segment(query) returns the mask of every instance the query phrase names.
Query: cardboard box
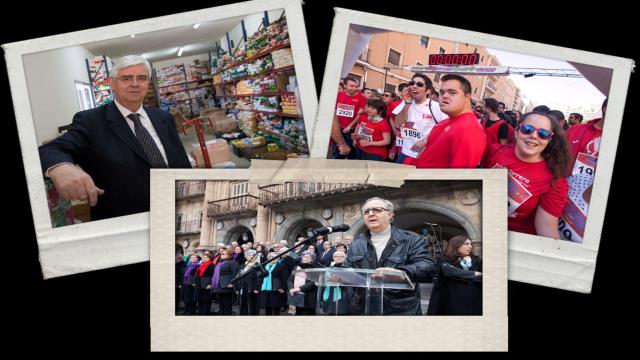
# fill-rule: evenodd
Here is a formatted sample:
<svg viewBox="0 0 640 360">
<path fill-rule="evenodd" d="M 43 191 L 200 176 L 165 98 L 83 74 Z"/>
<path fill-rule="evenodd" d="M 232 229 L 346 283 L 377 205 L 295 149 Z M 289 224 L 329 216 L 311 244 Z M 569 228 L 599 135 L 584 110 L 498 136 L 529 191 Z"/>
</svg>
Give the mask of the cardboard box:
<svg viewBox="0 0 640 360">
<path fill-rule="evenodd" d="M 227 116 L 223 118 L 212 119 L 213 131 L 218 132 L 227 133 L 237 131 L 238 127 L 237 121 L 232 117 Z"/>
<path fill-rule="evenodd" d="M 184 123 L 188 121 L 180 111 L 176 109 L 171 109 L 170 112 L 171 114 L 174 118 L 176 123 L 176 127 L 177 131 L 182 133 L 186 135 L 191 134 L 195 132 L 195 130 L 192 125 L 184 125 L 186 124 Z"/>
<path fill-rule="evenodd" d="M 236 120 L 232 117 L 224 114 L 224 112 L 222 109 L 215 108 L 211 109 L 206 109 L 201 112 L 200 116 L 203 120 L 203 124 L 210 124 L 210 126 L 205 126 L 209 134 L 222 133 L 232 132 L 236 130 L 238 126 Z"/>
<path fill-rule="evenodd" d="M 209 157 L 212 166 L 215 164 L 222 163 L 230 161 L 231 156 L 228 143 L 223 139 L 215 139 L 213 140 L 209 140 L 206 144 Z M 192 146 L 195 150 L 191 151 L 191 155 L 196 161 L 197 167 L 205 167 L 204 158 L 199 144 L 192 144 Z"/>
</svg>

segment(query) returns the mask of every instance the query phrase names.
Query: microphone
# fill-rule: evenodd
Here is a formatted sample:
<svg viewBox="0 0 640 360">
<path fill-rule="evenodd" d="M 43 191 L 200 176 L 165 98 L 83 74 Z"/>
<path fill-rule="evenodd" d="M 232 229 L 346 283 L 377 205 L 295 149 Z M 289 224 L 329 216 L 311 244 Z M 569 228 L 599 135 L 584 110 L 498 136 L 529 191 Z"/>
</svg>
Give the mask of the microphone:
<svg viewBox="0 0 640 360">
<path fill-rule="evenodd" d="M 331 227 L 325 227 L 317 228 L 313 230 L 314 236 L 323 235 L 332 233 L 337 232 L 343 232 L 349 230 L 349 225 L 345 224 L 335 226 Z"/>
</svg>

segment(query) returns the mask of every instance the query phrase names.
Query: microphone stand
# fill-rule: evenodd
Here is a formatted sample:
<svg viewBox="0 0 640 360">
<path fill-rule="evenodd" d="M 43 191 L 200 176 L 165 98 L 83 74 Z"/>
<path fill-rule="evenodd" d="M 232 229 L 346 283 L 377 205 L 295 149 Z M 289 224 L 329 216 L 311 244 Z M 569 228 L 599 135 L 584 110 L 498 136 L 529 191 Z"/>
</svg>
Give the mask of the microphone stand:
<svg viewBox="0 0 640 360">
<path fill-rule="evenodd" d="M 268 259 L 260 263 L 256 266 L 255 264 L 247 271 L 243 273 L 239 272 L 233 280 L 229 283 L 234 284 L 245 276 L 251 273 L 260 267 L 262 269 L 268 263 L 283 257 L 286 254 L 301 246 L 306 244 L 310 242 L 318 236 L 321 235 L 314 231 L 313 234 L 302 241 L 298 243 L 294 244 L 294 246 L 280 253 L 275 257 L 269 260 Z"/>
</svg>

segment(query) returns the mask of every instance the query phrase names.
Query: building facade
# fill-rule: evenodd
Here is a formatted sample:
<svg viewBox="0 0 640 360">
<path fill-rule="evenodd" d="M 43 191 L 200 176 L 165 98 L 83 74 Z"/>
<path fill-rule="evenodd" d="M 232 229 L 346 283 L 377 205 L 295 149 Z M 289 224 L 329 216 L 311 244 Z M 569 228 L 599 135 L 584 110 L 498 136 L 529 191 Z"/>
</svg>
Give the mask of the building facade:
<svg viewBox="0 0 640 360">
<path fill-rule="evenodd" d="M 409 81 L 413 73 L 401 68 L 408 65 L 428 65 L 430 54 L 476 53 L 480 55 L 479 65 L 490 66 L 501 66 L 498 60 L 483 47 L 470 44 L 438 39 L 412 34 L 396 32 L 384 32 L 373 35 L 365 51 L 360 55 L 352 69 L 350 75 L 359 80 L 363 87 L 375 89 L 379 92 L 388 91 L 395 91 L 400 83 Z M 482 103 L 482 99 L 490 97 L 505 103 L 507 109 L 522 111 L 525 105 L 522 100 L 520 91 L 512 80 L 507 76 L 485 75 L 464 75 L 472 84 L 472 99 L 477 103 Z M 435 89 L 439 90 L 441 74 L 432 74 L 427 74 L 433 81 Z"/>
<path fill-rule="evenodd" d="M 482 186 L 480 181 L 407 181 L 402 188 L 382 187 L 364 184 L 312 183 L 290 183 L 261 186 L 245 181 L 222 181 L 190 182 L 176 183 L 176 250 L 202 252 L 215 249 L 218 243 L 229 244 L 235 241 L 241 244 L 247 241 L 269 243 L 285 240 L 292 246 L 299 236 L 306 236 L 310 229 L 347 223 L 351 227 L 347 232 L 328 235 L 331 241 L 350 233 L 355 238 L 366 230 L 360 209 L 366 199 L 376 196 L 390 200 L 394 205 L 394 224 L 401 228 L 424 234 L 435 234 L 441 239 L 446 240 L 456 235 L 467 234 L 472 240 L 476 251 L 480 255 L 482 246 Z"/>
</svg>

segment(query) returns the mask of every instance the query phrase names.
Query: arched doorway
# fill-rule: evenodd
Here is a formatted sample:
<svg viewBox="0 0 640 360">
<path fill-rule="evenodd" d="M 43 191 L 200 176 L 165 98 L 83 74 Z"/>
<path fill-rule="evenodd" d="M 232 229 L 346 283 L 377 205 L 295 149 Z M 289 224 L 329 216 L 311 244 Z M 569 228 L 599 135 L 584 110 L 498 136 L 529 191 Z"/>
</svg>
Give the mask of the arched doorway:
<svg viewBox="0 0 640 360">
<path fill-rule="evenodd" d="M 282 240 L 287 240 L 288 246 L 292 246 L 296 241 L 298 237 L 307 237 L 309 230 L 320 227 L 328 226 L 328 223 L 322 217 L 311 216 L 294 216 L 289 218 L 282 223 L 279 230 L 276 233 L 275 242 Z"/>
<path fill-rule="evenodd" d="M 456 235 L 467 235 L 472 239 L 477 250 L 481 250 L 481 234 L 480 230 L 469 216 L 460 210 L 445 205 L 427 201 L 421 201 L 417 202 L 405 202 L 403 207 L 396 206 L 393 223 L 400 228 L 418 233 L 424 235 L 435 233 L 440 241 L 445 241 Z M 351 232 L 355 239 L 367 229 L 363 219 L 361 218 L 353 224 Z"/>
<path fill-rule="evenodd" d="M 254 242 L 254 237 L 252 231 L 248 227 L 241 225 L 237 225 L 229 230 L 225 235 L 224 239 L 224 243 L 228 245 L 236 242 L 241 245 L 247 242 Z"/>
</svg>

